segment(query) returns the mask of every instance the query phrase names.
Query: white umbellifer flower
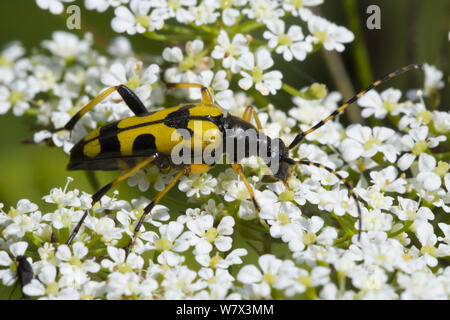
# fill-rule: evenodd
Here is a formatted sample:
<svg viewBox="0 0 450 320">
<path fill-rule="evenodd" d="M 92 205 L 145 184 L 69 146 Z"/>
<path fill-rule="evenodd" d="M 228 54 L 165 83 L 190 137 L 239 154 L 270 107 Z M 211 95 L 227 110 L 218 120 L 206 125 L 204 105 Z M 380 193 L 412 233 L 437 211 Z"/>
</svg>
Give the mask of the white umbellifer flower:
<svg viewBox="0 0 450 320">
<path fill-rule="evenodd" d="M 109 256 L 112 260 L 106 259 L 101 260 L 101 267 L 108 269 L 112 272 L 118 271 L 122 273 L 131 272 L 135 270 L 140 270 L 144 265 L 144 261 L 142 257 L 137 255 L 133 252 L 126 256 L 125 250 L 116 248 L 112 246 L 108 246 L 107 249 Z"/>
<path fill-rule="evenodd" d="M 359 195 L 366 201 L 367 201 L 370 206 L 375 209 L 381 209 L 388 210 L 391 206 L 393 202 L 393 198 L 389 196 L 385 196 L 384 192 L 381 191 L 379 186 L 375 185 L 373 185 L 365 189 L 363 188 L 357 188 L 358 192 Z"/>
<path fill-rule="evenodd" d="M 250 8 L 244 8 L 241 13 L 245 14 L 250 19 L 254 19 L 259 22 L 267 23 L 267 22 L 275 20 L 284 15 L 283 9 L 279 8 L 279 4 L 278 1 L 270 0 L 251 0 L 249 2 Z"/>
<path fill-rule="evenodd" d="M 251 201 L 247 200 L 250 199 L 250 195 L 246 186 L 244 182 L 240 180 L 230 180 L 226 185 L 224 197 L 224 201 L 230 202 L 240 200 L 240 205 L 239 209 L 238 214 L 240 218 L 245 220 L 249 220 L 253 219 L 257 217 L 257 212 L 254 207 L 254 205 Z"/>
<path fill-rule="evenodd" d="M 175 17 L 178 22 L 181 23 L 187 23 L 192 22 L 194 18 L 192 14 L 189 9 L 191 7 L 195 6 L 197 0 L 176 0 L 174 1 L 167 1 L 168 18 L 170 18 Z"/>
<path fill-rule="evenodd" d="M 198 299 L 203 296 L 207 295 L 209 299 L 239 299 L 240 297 L 237 293 L 231 293 L 228 297 L 229 290 L 232 289 L 233 281 L 234 279 L 227 270 L 221 269 L 214 270 L 207 268 L 202 268 L 198 273 L 200 278 L 207 281 L 208 285 L 209 293 L 205 290 L 201 291 L 199 294 L 194 297 L 194 299 Z"/>
<path fill-rule="evenodd" d="M 217 268 L 226 269 L 232 265 L 237 264 L 243 264 L 241 257 L 247 255 L 247 250 L 243 248 L 237 248 L 228 253 L 224 258 L 217 251 L 214 256 L 210 256 L 210 252 L 203 254 L 195 254 L 195 258 L 198 263 L 204 267 L 213 268 Z"/>
<path fill-rule="evenodd" d="M 438 299 L 447 300 L 448 298 L 442 283 L 437 279 L 429 272 L 416 272 L 410 275 L 399 273 L 397 277 L 397 281 L 401 288 L 404 289 L 401 294 L 401 298 L 407 300 L 434 300 Z"/>
<path fill-rule="evenodd" d="M 372 233 L 373 237 L 363 236 L 359 245 L 361 249 L 360 255 L 363 260 L 363 265 L 369 268 L 376 266 L 382 267 L 388 271 L 392 271 L 401 266 L 401 262 L 404 248 L 403 247 L 398 240 L 394 239 L 388 238 L 386 233 L 381 231 L 369 231 L 368 234 Z M 348 272 L 351 274 L 353 270 L 359 271 L 359 268 L 353 268 Z M 353 254 L 359 254 L 354 251 Z M 356 246 L 351 249 L 355 250 Z"/>
<path fill-rule="evenodd" d="M 354 203 L 354 199 L 350 199 L 350 197 L 347 189 L 341 189 L 339 190 L 333 190 L 329 191 L 325 190 L 321 191 L 319 195 L 319 209 L 323 209 L 330 212 L 334 212 L 335 215 L 342 216 L 348 212 L 351 216 L 356 217 L 358 213 L 357 214 L 357 209 Z"/>
<path fill-rule="evenodd" d="M 164 251 L 172 250 L 176 252 L 184 252 L 189 248 L 191 244 L 189 240 L 193 236 L 187 232 L 183 233 L 184 228 L 183 224 L 175 221 L 172 221 L 167 224 L 159 226 L 159 235 L 152 231 L 145 232 L 141 237 L 149 242 L 145 245 L 145 250 L 156 250 L 161 252 Z"/>
<path fill-rule="evenodd" d="M 11 258 L 9 254 L 5 251 L 0 251 L 0 266 L 8 268 L 6 269 L 0 269 L 0 279 L 5 286 L 10 286 L 14 284 L 17 280 L 17 267 L 15 262 Z M 9 245 L 9 251 L 11 255 L 12 255 L 14 259 L 20 256 L 23 256 L 28 247 L 28 243 L 23 241 L 19 241 Z M 31 259 L 27 258 L 28 263 L 32 263 Z"/>
<path fill-rule="evenodd" d="M 332 227 L 327 227 L 323 228 L 324 222 L 322 218 L 315 216 L 313 216 L 309 219 L 301 217 L 301 223 L 305 231 L 302 237 L 302 241 L 304 245 L 309 246 L 315 244 L 326 246 L 331 246 L 337 237 L 337 231 Z"/>
<path fill-rule="evenodd" d="M 279 280 L 276 285 L 276 288 L 283 290 L 288 297 L 292 297 L 296 294 L 300 294 L 305 292 L 307 288 L 315 287 L 328 284 L 330 280 L 329 277 L 330 269 L 322 266 L 317 266 L 312 269 L 310 273 L 306 270 L 301 268 L 292 268 L 287 272 L 282 273 Z"/>
<path fill-rule="evenodd" d="M 291 61 L 293 57 L 297 60 L 301 61 L 305 59 L 308 52 L 312 51 L 312 44 L 304 40 L 304 36 L 301 27 L 297 25 L 290 26 L 289 30 L 285 34 L 285 23 L 281 20 L 276 20 L 267 22 L 267 26 L 270 31 L 265 31 L 263 35 L 265 39 L 268 39 L 268 44 L 269 48 L 276 48 L 275 52 L 283 55 L 283 58 L 287 61 Z"/>
<path fill-rule="evenodd" d="M 444 182 L 446 190 L 442 189 L 438 191 L 439 196 L 440 194 L 439 200 L 438 198 L 436 202 L 435 200 L 432 204 L 438 207 L 442 207 L 442 208 L 446 213 L 450 213 L 450 206 L 445 205 L 450 203 L 450 173 L 446 173 L 444 177 Z"/>
<path fill-rule="evenodd" d="M 442 81 L 443 76 L 443 72 L 439 70 L 434 66 L 427 63 L 423 64 L 424 75 L 425 73 L 424 88 L 425 92 L 429 94 L 431 91 L 435 91 L 440 89 L 444 87 L 444 81 Z"/>
<path fill-rule="evenodd" d="M 293 101 L 296 107 L 289 110 L 289 115 L 301 123 L 300 127 L 303 131 L 309 129 L 320 121 L 329 116 L 332 111 L 336 110 L 338 101 L 341 99 L 341 95 L 336 92 L 331 92 L 323 99 L 307 100 L 300 97 L 294 97 Z M 340 142 L 340 134 L 336 132 L 342 130 L 342 126 L 336 121 L 328 121 L 321 128 L 306 136 L 307 141 L 317 141 L 323 144 L 332 145 L 338 145 Z M 300 91 L 304 92 L 308 90 L 308 88 L 304 88 Z"/>
<path fill-rule="evenodd" d="M 115 38 L 114 38 L 108 48 L 108 52 L 114 56 L 118 58 L 126 58 L 132 55 L 133 51 L 129 39 L 123 36 L 119 36 Z"/>
<path fill-rule="evenodd" d="M 179 47 L 166 47 L 162 53 L 162 57 L 164 60 L 178 64 L 178 66 L 166 69 L 164 73 L 165 81 L 174 83 L 179 82 L 189 82 L 189 77 L 192 77 L 193 69 L 197 69 L 202 70 L 211 68 L 210 57 L 203 57 L 204 43 L 202 40 L 195 40 L 193 41 L 187 41 L 185 48 L 186 54 L 184 57 L 183 53 Z"/>
<path fill-rule="evenodd" d="M 363 298 L 368 299 L 375 299 L 378 297 L 380 298 L 384 297 L 386 299 L 393 299 L 397 297 L 394 289 L 387 284 L 388 278 L 385 272 L 381 267 L 373 266 L 369 268 L 356 268 L 352 273 L 352 281 L 353 285 L 361 290 L 357 295 L 363 295 Z"/>
<path fill-rule="evenodd" d="M 105 12 L 108 8 L 109 6 L 114 7 L 116 7 L 122 4 L 126 4 L 130 1 L 128 0 L 85 0 L 85 5 L 86 9 L 91 10 L 95 10 L 99 12 Z"/>
<path fill-rule="evenodd" d="M 391 211 L 396 214 L 400 220 L 404 221 L 409 220 L 417 221 L 418 220 L 422 221 L 423 220 L 434 220 L 434 215 L 431 210 L 427 207 L 419 207 L 419 203 L 415 201 L 410 199 L 406 199 L 399 196 L 398 199 L 399 206 L 394 206 Z"/>
<path fill-rule="evenodd" d="M 429 148 L 433 148 L 437 146 L 440 141 L 444 141 L 446 140 L 445 136 L 431 137 L 428 136 L 429 130 L 427 126 L 424 126 L 412 129 L 411 129 L 408 134 L 400 138 L 400 142 L 402 147 L 404 151 L 409 151 L 412 153 L 405 153 L 398 159 L 397 164 L 399 168 L 403 171 L 407 170 L 411 165 L 416 158 L 418 156 L 422 154 Z"/>
<path fill-rule="evenodd" d="M 36 80 L 32 75 L 25 80 L 19 79 L 12 82 L 8 87 L 4 86 L 0 86 L 0 114 L 5 114 L 8 110 L 12 108 L 14 115 L 19 116 L 23 115 L 30 107 L 29 103 L 39 91 L 39 87 Z"/>
<path fill-rule="evenodd" d="M 423 152 L 419 157 L 418 164 L 419 173 L 417 174 L 416 179 L 423 184 L 423 187 L 428 191 L 435 191 L 439 189 L 441 185 L 441 179 L 439 167 L 437 167 L 436 159 L 432 156 Z M 448 162 L 439 162 L 443 165 L 442 167 L 448 170 L 449 166 Z"/>
<path fill-rule="evenodd" d="M 52 40 L 44 40 L 42 43 L 42 47 L 47 49 L 55 55 L 55 56 L 60 57 L 68 61 L 78 58 L 83 54 L 87 54 L 90 48 L 92 41 L 88 35 L 84 39 L 80 40 L 77 36 L 69 32 L 57 31 L 52 34 Z"/>
<path fill-rule="evenodd" d="M 164 279 L 160 284 L 165 288 L 164 293 L 164 298 L 174 300 L 186 299 L 187 295 L 191 295 L 191 294 L 203 289 L 207 286 L 207 282 L 204 280 L 197 279 L 197 273 L 189 269 L 185 266 L 182 266 L 167 270 L 164 275 Z"/>
<path fill-rule="evenodd" d="M 239 33 L 235 34 L 231 42 L 228 35 L 225 30 L 221 30 L 217 38 L 218 45 L 216 45 L 211 53 L 211 57 L 215 59 L 222 59 L 222 66 L 227 69 L 230 69 L 232 73 L 238 73 L 240 70 L 240 66 L 238 62 L 239 57 L 244 53 L 248 51 L 248 42 L 247 38 L 243 35 Z"/>
<path fill-rule="evenodd" d="M 58 266 L 59 270 L 62 275 L 58 283 L 63 287 L 68 287 L 77 288 L 89 280 L 88 272 L 97 273 L 100 269 L 100 265 L 95 262 L 95 258 L 89 259 L 85 258 L 88 252 L 88 248 L 81 242 L 75 242 L 72 247 L 73 253 L 67 245 L 60 245 L 56 252 L 56 257 L 61 261 Z"/>
<path fill-rule="evenodd" d="M 196 219 L 188 221 L 186 224 L 187 227 L 194 235 L 191 241 L 195 246 L 194 254 L 205 254 L 213 250 L 213 245 L 218 250 L 223 252 L 231 249 L 232 243 L 232 238 L 228 236 L 233 233 L 234 219 L 230 216 L 225 216 L 216 227 L 213 226 L 214 222 L 213 216 L 209 215 L 203 215 Z"/>
<path fill-rule="evenodd" d="M 106 290 L 107 294 L 106 295 L 108 299 L 122 299 L 126 297 L 133 297 L 135 296 L 141 299 L 150 299 L 153 297 L 153 293 L 158 287 L 157 281 L 151 278 L 147 278 L 143 279 L 138 275 L 134 273 L 128 272 L 127 273 L 113 272 L 108 275 L 108 280 Z"/>
<path fill-rule="evenodd" d="M 389 139 L 393 138 L 395 131 L 389 128 L 383 127 L 376 127 L 372 128 L 363 126 L 359 124 L 352 124 L 346 130 L 346 134 L 347 138 L 341 144 L 340 148 L 346 161 L 353 161 L 360 157 L 372 157 L 380 151 L 388 161 L 392 163 L 396 161 L 398 152 L 394 146 L 389 143 Z"/>
<path fill-rule="evenodd" d="M 260 204 L 261 208 L 259 215 L 260 218 L 265 219 L 270 226 L 270 233 L 273 238 L 281 238 L 285 242 L 301 244 L 301 238 L 303 231 L 300 222 L 301 212 L 297 205 L 290 202 L 280 201 L 276 195 L 271 190 L 265 190 L 262 192 L 257 194 L 257 198 Z"/>
<path fill-rule="evenodd" d="M 149 1 L 131 0 L 129 5 L 130 9 L 124 6 L 117 7 L 115 10 L 115 16 L 110 23 L 113 30 L 119 33 L 127 32 L 128 34 L 133 35 L 137 33 L 143 33 L 149 31 L 160 30 L 164 25 L 164 20 L 168 18 L 165 8 L 152 8 L 152 3 Z"/>
<path fill-rule="evenodd" d="M 283 261 L 270 254 L 266 254 L 259 257 L 258 261 L 261 271 L 255 265 L 247 265 L 241 268 L 236 278 L 239 281 L 246 285 L 250 286 L 256 297 L 269 298 L 271 293 L 272 287 L 276 287 L 281 274 L 286 272 L 293 267 L 293 263 L 289 260 Z"/>
<path fill-rule="evenodd" d="M 435 130 L 440 133 L 445 133 L 443 134 L 450 132 L 450 113 L 446 112 L 437 111 L 433 111 L 432 114 L 432 119 Z"/>
<path fill-rule="evenodd" d="M 198 76 L 193 74 L 188 74 L 189 82 L 193 83 L 197 83 L 201 84 L 209 89 L 214 98 L 215 102 L 224 109 L 229 110 L 232 104 L 232 99 L 233 93 L 229 88 L 229 82 L 226 78 L 226 73 L 224 70 L 220 70 L 215 73 L 210 70 L 206 70 L 201 72 Z M 197 88 L 193 89 L 189 89 L 189 95 L 190 99 L 196 100 L 201 99 L 201 91 Z"/>
<path fill-rule="evenodd" d="M 241 10 L 234 7 L 239 7 L 243 6 L 247 4 L 247 0 L 232 0 L 230 1 L 222 1 L 220 5 L 220 9 L 222 9 L 222 13 L 221 14 L 223 23 L 227 26 L 231 26 L 235 24 L 237 18 L 239 17 Z"/>
<path fill-rule="evenodd" d="M 302 19 L 307 21 L 307 18 L 311 16 L 312 15 L 310 10 L 304 7 L 308 7 L 317 6 L 323 3 L 323 0 L 289 0 L 283 2 L 283 9 L 286 11 L 290 12 L 294 17 L 300 16 Z"/>
<path fill-rule="evenodd" d="M 245 90 L 250 89 L 254 84 L 256 89 L 263 95 L 276 94 L 276 91 L 280 89 L 282 84 L 281 79 L 282 79 L 282 75 L 280 71 L 275 70 L 264 73 L 264 71 L 272 67 L 274 63 L 268 50 L 264 48 L 262 48 L 257 51 L 256 55 L 250 52 L 243 53 L 238 61 L 240 67 L 246 71 L 241 70 L 240 73 L 242 77 L 238 82 L 240 87 Z"/>
<path fill-rule="evenodd" d="M 6 228 L 2 231 L 5 237 L 16 237 L 20 238 L 24 236 L 26 232 L 38 232 L 42 228 L 41 221 L 43 218 L 41 213 L 37 205 L 31 202 L 27 199 L 22 199 L 18 201 L 16 208 L 11 208 L 8 213 L 7 220 L 9 223 Z"/>
<path fill-rule="evenodd" d="M 340 52 L 344 51 L 345 48 L 343 44 L 348 43 L 354 40 L 354 35 L 351 31 L 344 27 L 336 25 L 321 17 L 312 15 L 308 20 L 308 26 L 309 30 L 313 37 L 311 41 L 314 43 L 319 43 L 323 44 L 324 48 L 329 51 L 334 50 Z"/>
<path fill-rule="evenodd" d="M 376 208 L 372 210 L 362 210 L 362 229 L 369 231 L 386 231 L 392 229 L 392 216 L 388 214 L 381 212 L 380 208 Z"/>
<path fill-rule="evenodd" d="M 160 169 L 156 166 L 151 166 L 149 169 L 140 170 L 128 178 L 127 182 L 129 186 L 134 186 L 138 185 L 139 190 L 144 192 L 148 190 L 151 184 L 156 191 L 162 191 L 168 183 L 172 180 L 173 176 L 171 175 L 161 174 Z"/>
<path fill-rule="evenodd" d="M 14 69 L 18 63 L 17 61 L 25 54 L 25 50 L 22 44 L 18 41 L 14 41 L 6 45 L 3 49 L 0 54 L 0 84 L 10 84 L 13 80 L 19 76 L 18 72 Z"/>
<path fill-rule="evenodd" d="M 401 193 L 405 193 L 406 180 L 402 178 L 397 178 L 398 173 L 397 169 L 393 166 L 388 166 L 388 167 L 379 171 L 374 171 L 370 172 L 371 182 L 378 186 L 381 191 L 394 192 Z"/>
<path fill-rule="evenodd" d="M 64 7 L 63 3 L 70 3 L 76 0 L 36 0 L 37 5 L 38 5 L 41 9 L 48 10 L 53 14 L 55 15 L 63 13 Z"/>
<path fill-rule="evenodd" d="M 449 256 L 450 252 L 448 251 L 448 247 L 444 247 L 440 246 L 436 249 L 436 244 L 438 240 L 437 236 L 434 232 L 433 226 L 425 220 L 425 221 L 417 221 L 416 235 L 422 246 L 420 252 L 423 256 L 427 265 L 431 267 L 435 267 L 438 263 L 437 257 Z"/>
<path fill-rule="evenodd" d="M 59 208 L 68 206 L 77 207 L 81 207 L 81 202 L 78 196 L 80 192 L 76 189 L 67 191 L 68 184 L 73 181 L 74 178 L 68 177 L 64 189 L 59 188 L 55 188 L 51 189 L 49 195 L 44 196 L 42 199 L 48 203 L 52 203 L 56 204 Z"/>
<path fill-rule="evenodd" d="M 403 115 L 398 124 L 398 128 L 403 131 L 407 131 L 406 128 L 417 128 L 421 126 L 428 126 L 432 120 L 432 115 L 431 111 L 427 110 L 423 100 L 421 99 L 420 101 L 414 104 L 408 106 L 405 115 Z"/>
<path fill-rule="evenodd" d="M 373 115 L 378 119 L 383 119 L 388 114 L 397 115 L 401 112 L 405 112 L 404 109 L 404 104 L 399 103 L 401 96 L 401 91 L 397 89 L 390 88 L 385 90 L 380 94 L 376 91 L 372 90 L 368 92 L 358 99 L 358 103 L 363 109 L 361 113 L 362 116 L 367 118 Z"/>
<path fill-rule="evenodd" d="M 217 179 L 210 174 L 206 173 L 200 174 L 191 174 L 187 177 L 185 176 L 181 177 L 178 187 L 180 191 L 186 192 L 186 196 L 189 197 L 199 198 L 203 196 L 211 194 L 214 190 L 214 189 L 217 184 Z"/>
<path fill-rule="evenodd" d="M 47 299 L 76 300 L 80 300 L 80 293 L 74 288 L 69 287 L 61 288 L 59 281 L 56 280 L 58 272 L 55 266 L 51 265 L 45 265 L 40 271 L 37 277 L 40 280 L 34 279 L 28 284 L 23 288 L 24 293 L 30 296 L 45 296 L 39 299 Z"/>
<path fill-rule="evenodd" d="M 144 209 L 150 202 L 147 198 L 143 197 L 137 199 L 132 199 L 133 209 L 127 208 L 123 208 L 117 212 L 116 218 L 122 225 L 127 234 L 131 236 L 134 234 L 134 222 L 140 219 L 143 213 Z M 162 225 L 162 222 L 168 221 L 170 217 L 167 207 L 157 204 L 153 208 L 147 216 L 145 217 L 144 222 L 149 223 L 154 226 L 159 227 Z M 142 233 L 142 237 L 145 238 L 146 234 L 144 225 L 141 228 Z M 138 243 L 139 241 L 140 246 L 142 244 L 139 238 Z M 139 233 L 138 237 L 141 235 Z"/>
<path fill-rule="evenodd" d="M 215 11 L 220 7 L 218 2 L 214 0 L 204 0 L 196 6 L 189 7 L 189 11 L 193 18 L 194 23 L 199 26 L 204 24 L 208 24 L 213 23 L 217 20 L 217 17 L 221 14 Z"/>
<path fill-rule="evenodd" d="M 114 86 L 122 84 L 125 85 L 135 92 L 144 104 L 149 100 L 152 90 L 152 84 L 158 81 L 160 69 L 158 65 L 154 64 L 149 65 L 148 67 L 144 69 L 142 61 L 137 60 L 134 58 L 129 58 L 123 63 L 119 62 L 113 63 L 109 69 L 109 71 L 102 75 L 102 83 L 108 86 Z M 113 110 L 117 108 L 117 104 L 105 110 L 107 112 L 114 112 Z M 117 92 L 113 96 L 113 98 L 121 99 Z M 119 115 L 120 119 L 128 115 Z M 100 107 L 108 104 L 100 104 Z"/>
</svg>

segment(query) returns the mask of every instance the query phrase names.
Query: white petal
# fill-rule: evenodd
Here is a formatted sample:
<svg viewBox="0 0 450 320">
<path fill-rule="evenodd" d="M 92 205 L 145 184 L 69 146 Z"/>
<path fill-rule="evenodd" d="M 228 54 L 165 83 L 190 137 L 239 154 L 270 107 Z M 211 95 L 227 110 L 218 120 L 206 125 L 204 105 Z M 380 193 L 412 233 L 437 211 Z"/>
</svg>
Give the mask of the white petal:
<svg viewBox="0 0 450 320">
<path fill-rule="evenodd" d="M 252 283 L 258 282 L 262 279 L 262 275 L 259 269 L 253 265 L 247 265 L 242 268 L 239 272 L 237 276 L 237 280 L 243 283 L 249 284 Z"/>
</svg>

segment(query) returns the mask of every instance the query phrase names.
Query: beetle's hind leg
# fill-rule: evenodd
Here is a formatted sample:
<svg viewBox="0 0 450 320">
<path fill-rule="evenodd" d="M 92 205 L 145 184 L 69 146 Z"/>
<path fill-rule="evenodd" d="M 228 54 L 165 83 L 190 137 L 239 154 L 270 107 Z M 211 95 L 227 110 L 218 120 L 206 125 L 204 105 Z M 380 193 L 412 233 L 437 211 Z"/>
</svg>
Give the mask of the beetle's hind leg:
<svg viewBox="0 0 450 320">
<path fill-rule="evenodd" d="M 232 166 L 233 170 L 240 176 L 246 187 L 248 191 L 256 210 L 259 212 L 261 209 L 261 208 L 257 200 L 256 199 L 254 192 L 250 184 L 246 178 L 244 174 L 243 169 L 241 165 L 237 163 L 233 163 Z"/>
<path fill-rule="evenodd" d="M 99 202 L 104 195 L 110 190 L 118 184 L 136 172 L 140 169 L 146 166 L 156 159 L 158 158 L 158 153 L 154 155 L 150 156 L 137 164 L 129 170 L 118 177 L 108 184 L 103 187 L 95 193 L 92 197 L 92 201 L 91 208 L 98 202 Z M 66 243 L 68 245 L 70 245 L 76 235 L 81 227 L 89 212 L 87 209 L 80 220 L 75 227 Z"/>
<path fill-rule="evenodd" d="M 70 131 L 74 128 L 76 124 L 81 118 L 84 115 L 95 107 L 99 103 L 111 94 L 116 91 L 118 92 L 124 101 L 127 105 L 132 111 L 135 115 L 139 115 L 146 114 L 147 110 L 140 99 L 138 97 L 133 91 L 124 85 L 117 85 L 109 88 L 105 90 L 92 100 L 74 115 L 67 123 L 64 127 L 53 130 L 53 132 L 64 130 Z"/>
<path fill-rule="evenodd" d="M 135 239 L 146 217 L 154 207 L 172 188 L 182 176 L 190 172 L 190 166 L 186 166 L 179 172 L 174 176 L 170 182 L 152 201 L 145 207 L 143 212 L 135 228 L 133 236 L 128 245 L 126 250 L 127 256 L 130 251 L 133 245 Z"/>
</svg>

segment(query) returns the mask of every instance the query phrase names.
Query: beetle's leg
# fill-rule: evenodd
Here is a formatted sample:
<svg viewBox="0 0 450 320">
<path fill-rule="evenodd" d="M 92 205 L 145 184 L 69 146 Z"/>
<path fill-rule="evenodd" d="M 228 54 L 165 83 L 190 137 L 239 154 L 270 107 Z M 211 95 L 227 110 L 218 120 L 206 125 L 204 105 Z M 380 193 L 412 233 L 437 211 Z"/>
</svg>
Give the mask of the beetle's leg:
<svg viewBox="0 0 450 320">
<path fill-rule="evenodd" d="M 262 130 L 263 128 L 260 121 L 256 111 L 255 112 L 255 108 L 251 105 L 248 105 L 245 109 L 243 114 L 242 119 L 250 123 L 251 121 L 252 115 L 255 120 L 257 127 L 258 130 Z"/>
<path fill-rule="evenodd" d="M 341 105 L 333 112 L 327 117 L 319 122 L 309 129 L 297 135 L 289 146 L 288 148 L 291 149 L 298 145 L 303 139 L 307 135 L 322 127 L 325 123 L 339 115 L 341 113 L 349 106 L 359 98 L 366 93 L 381 84 L 403 73 L 416 69 L 422 69 L 420 65 L 411 64 L 395 71 L 387 75 L 381 79 L 376 81 L 371 84 L 364 90 L 358 93 Z"/>
<path fill-rule="evenodd" d="M 205 104 L 213 104 L 213 100 L 208 88 L 200 84 L 198 84 L 181 82 L 179 83 L 166 83 L 166 85 L 168 89 L 177 88 L 199 88 L 201 91 L 202 99 L 202 103 Z"/>
<path fill-rule="evenodd" d="M 177 182 L 181 177 L 182 176 L 190 172 L 190 170 L 189 166 L 186 166 L 186 167 L 176 174 L 167 186 L 153 199 L 151 203 L 150 203 L 145 207 L 143 212 L 135 228 L 133 236 L 128 245 L 126 250 L 127 254 L 129 253 L 132 246 L 135 238 L 144 221 L 144 220 L 147 215 L 153 208 L 169 191 Z"/>
<path fill-rule="evenodd" d="M 62 130 L 66 130 L 71 131 L 84 114 L 91 110 L 99 103 L 116 90 L 119 93 L 127 105 L 133 112 L 136 115 L 140 115 L 146 113 L 147 111 L 145 107 L 141 101 L 133 91 L 124 85 L 117 85 L 109 88 L 105 90 L 75 114 L 64 127 L 54 130 L 54 132 Z"/>
<path fill-rule="evenodd" d="M 92 197 L 92 201 L 91 208 L 110 190 L 118 184 L 130 176 L 156 159 L 159 156 L 156 154 L 151 156 L 140 162 L 133 167 L 129 170 L 118 177 L 108 184 L 103 187 L 95 193 Z M 86 210 L 82 217 L 75 227 L 66 243 L 68 245 L 70 245 L 80 228 L 88 214 L 89 210 Z"/>
<path fill-rule="evenodd" d="M 354 200 L 357 206 L 358 214 L 359 225 L 358 228 L 358 240 L 360 240 L 361 233 L 362 229 L 362 216 L 360 204 L 358 199 L 354 192 L 353 188 L 349 182 L 335 171 L 335 170 L 326 166 L 322 164 L 306 160 L 299 160 L 294 162 L 296 163 L 294 164 L 299 164 L 318 167 L 326 170 L 337 177 L 347 188 L 350 194 Z"/>
<path fill-rule="evenodd" d="M 255 207 L 258 212 L 262 209 L 256 199 L 254 192 L 250 184 L 246 178 L 244 174 L 243 169 L 241 165 L 237 163 L 233 163 L 232 166 L 233 170 L 240 176 L 244 183 L 248 191 L 253 203 Z"/>
</svg>

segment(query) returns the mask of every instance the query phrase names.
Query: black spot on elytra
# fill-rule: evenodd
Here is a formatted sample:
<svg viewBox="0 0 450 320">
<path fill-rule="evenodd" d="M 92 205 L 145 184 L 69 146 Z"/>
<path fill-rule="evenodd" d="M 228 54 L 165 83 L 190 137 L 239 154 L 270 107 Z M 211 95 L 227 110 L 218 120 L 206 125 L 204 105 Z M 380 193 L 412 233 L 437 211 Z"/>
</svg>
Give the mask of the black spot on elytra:
<svg viewBox="0 0 450 320">
<path fill-rule="evenodd" d="M 164 124 L 170 127 L 172 127 L 178 129 L 187 129 L 190 114 L 189 111 L 190 108 L 194 107 L 194 105 L 185 105 L 179 109 L 167 115 L 165 119 L 164 120 Z"/>
<path fill-rule="evenodd" d="M 117 136 L 118 129 L 117 126 L 117 122 L 115 122 L 105 126 L 100 129 L 100 133 L 98 138 L 102 153 L 111 152 L 120 152 L 120 144 L 119 140 Z"/>
<path fill-rule="evenodd" d="M 134 140 L 132 149 L 133 153 L 137 153 L 140 151 L 145 151 L 156 150 L 155 137 L 151 134 L 141 134 Z"/>
</svg>

